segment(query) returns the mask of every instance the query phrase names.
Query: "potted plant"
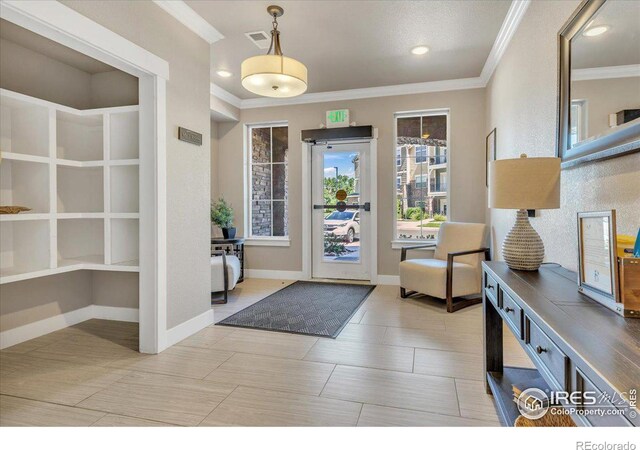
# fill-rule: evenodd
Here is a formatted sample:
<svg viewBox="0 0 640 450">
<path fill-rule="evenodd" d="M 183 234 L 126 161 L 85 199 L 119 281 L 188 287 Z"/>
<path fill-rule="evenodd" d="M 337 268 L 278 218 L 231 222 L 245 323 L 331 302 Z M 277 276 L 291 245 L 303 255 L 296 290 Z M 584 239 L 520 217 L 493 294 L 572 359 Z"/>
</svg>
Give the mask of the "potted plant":
<svg viewBox="0 0 640 450">
<path fill-rule="evenodd" d="M 225 239 L 234 239 L 236 234 L 236 229 L 233 225 L 233 210 L 229 204 L 224 199 L 220 198 L 219 200 L 211 204 L 211 221 L 221 229 Z"/>
</svg>

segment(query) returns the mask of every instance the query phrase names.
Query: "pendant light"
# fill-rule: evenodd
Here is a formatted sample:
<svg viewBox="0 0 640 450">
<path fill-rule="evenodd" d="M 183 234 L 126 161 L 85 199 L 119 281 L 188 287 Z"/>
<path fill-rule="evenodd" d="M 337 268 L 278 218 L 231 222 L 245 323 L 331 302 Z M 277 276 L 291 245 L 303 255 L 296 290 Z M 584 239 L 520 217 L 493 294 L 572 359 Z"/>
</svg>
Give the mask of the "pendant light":
<svg viewBox="0 0 640 450">
<path fill-rule="evenodd" d="M 273 17 L 271 36 L 271 44 L 266 55 L 254 56 L 243 61 L 241 65 L 242 86 L 249 91 L 262 96 L 281 98 L 299 96 L 307 90 L 307 68 L 301 62 L 283 55 L 280 44 L 280 34 L 278 27 L 277 18 L 283 15 L 284 11 L 281 7 L 272 5 L 267 8 L 269 15 Z"/>
</svg>

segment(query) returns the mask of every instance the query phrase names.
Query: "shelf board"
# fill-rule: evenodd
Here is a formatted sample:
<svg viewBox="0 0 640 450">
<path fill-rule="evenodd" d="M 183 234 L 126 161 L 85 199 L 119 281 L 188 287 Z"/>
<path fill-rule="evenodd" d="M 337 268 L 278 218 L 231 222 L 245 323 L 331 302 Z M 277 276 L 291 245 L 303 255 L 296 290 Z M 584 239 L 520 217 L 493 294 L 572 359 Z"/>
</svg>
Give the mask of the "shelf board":
<svg viewBox="0 0 640 450">
<path fill-rule="evenodd" d="M 117 160 L 110 160 L 108 164 L 111 166 L 128 166 L 137 165 L 141 164 L 139 159 L 119 159 Z"/>
<path fill-rule="evenodd" d="M 35 278 L 46 276 L 52 274 L 52 269 L 33 270 L 30 272 L 14 268 L 4 269 L 0 272 L 0 284 L 4 284 L 14 282 Z"/>
<path fill-rule="evenodd" d="M 139 213 L 110 213 L 109 216 L 112 219 L 139 219 Z"/>
<path fill-rule="evenodd" d="M 71 266 L 81 264 L 104 264 L 104 255 L 88 255 L 84 256 L 80 256 L 72 258 L 64 259 L 58 259 L 58 268 L 67 266 Z"/>
<path fill-rule="evenodd" d="M 105 163 L 103 160 L 81 161 L 65 159 L 57 158 L 55 163 L 59 166 L 74 167 L 82 168 L 91 167 L 101 167 L 105 165 Z"/>
<path fill-rule="evenodd" d="M 123 272 L 139 272 L 138 261 L 133 261 L 117 264 L 108 265 L 103 263 L 104 257 L 95 255 L 70 259 L 63 259 L 58 261 L 58 267 L 28 272 L 21 272 L 16 269 L 3 269 L 0 278 L 0 284 L 4 284 L 53 275 L 80 270 L 114 271 Z M 92 262 L 92 258 L 95 261 L 99 260 L 102 262 Z"/>
<path fill-rule="evenodd" d="M 504 367 L 504 373 L 494 372 L 487 372 L 487 380 L 494 398 L 499 418 L 503 426 L 513 427 L 516 419 L 520 416 L 516 403 L 513 400 L 513 393 L 512 386 L 516 385 L 522 390 L 534 387 L 544 390 L 549 391 L 550 389 L 540 374 L 537 369 L 533 369 L 512 367 Z"/>
<path fill-rule="evenodd" d="M 2 159 L 9 160 L 21 161 L 39 163 L 43 163 L 47 164 L 51 161 L 49 157 L 39 156 L 26 154 L 13 152 L 6 152 L 2 151 Z"/>
<path fill-rule="evenodd" d="M 65 220 L 66 219 L 104 219 L 107 215 L 103 212 L 78 213 L 63 212 L 65 213 L 58 213 L 55 215 L 57 219 Z"/>
<path fill-rule="evenodd" d="M 113 263 L 112 266 L 123 267 L 127 267 L 131 268 L 135 267 L 135 268 L 139 267 L 139 260 L 133 260 L 129 261 L 125 261 L 117 263 Z"/>
<path fill-rule="evenodd" d="M 0 222 L 28 221 L 31 220 L 48 220 L 53 216 L 49 213 L 32 213 L 24 212 L 19 214 L 0 214 Z"/>
</svg>

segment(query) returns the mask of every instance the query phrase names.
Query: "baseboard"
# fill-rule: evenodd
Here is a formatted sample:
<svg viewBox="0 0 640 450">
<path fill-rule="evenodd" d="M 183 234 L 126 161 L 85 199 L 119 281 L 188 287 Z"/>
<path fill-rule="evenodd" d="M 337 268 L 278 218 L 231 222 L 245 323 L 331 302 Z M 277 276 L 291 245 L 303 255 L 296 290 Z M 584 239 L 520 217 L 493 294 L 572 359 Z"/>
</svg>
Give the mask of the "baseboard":
<svg viewBox="0 0 640 450">
<path fill-rule="evenodd" d="M 380 275 L 380 273 L 377 277 L 377 284 L 382 285 L 390 285 L 399 286 L 400 282 L 399 275 Z"/>
<path fill-rule="evenodd" d="M 269 270 L 249 269 L 245 269 L 245 277 L 248 278 L 276 279 L 291 280 L 300 280 L 304 279 L 304 275 L 302 271 L 291 271 Z"/>
<path fill-rule="evenodd" d="M 91 319 L 99 319 L 130 322 L 138 322 L 138 309 L 132 308 L 101 306 L 103 305 L 89 305 L 85 307 L 41 320 L 8 330 L 0 332 L 0 349 L 4 349 L 35 338 L 66 328 Z"/>
<path fill-rule="evenodd" d="M 85 307 L 48 318 L 20 326 L 15 328 L 0 332 L 0 349 L 4 349 L 35 338 L 66 328 L 93 318 L 93 304 Z"/>
<path fill-rule="evenodd" d="M 194 334 L 204 328 L 212 324 L 214 320 L 214 314 L 213 309 L 208 309 L 207 311 L 172 328 L 167 330 L 165 344 L 165 348 L 168 348 Z M 164 348 L 158 350 L 160 351 L 164 350 Z"/>
<path fill-rule="evenodd" d="M 98 319 L 110 320 L 128 322 L 139 322 L 139 311 L 137 308 L 115 307 L 99 305 L 93 305 L 93 318 Z"/>
</svg>

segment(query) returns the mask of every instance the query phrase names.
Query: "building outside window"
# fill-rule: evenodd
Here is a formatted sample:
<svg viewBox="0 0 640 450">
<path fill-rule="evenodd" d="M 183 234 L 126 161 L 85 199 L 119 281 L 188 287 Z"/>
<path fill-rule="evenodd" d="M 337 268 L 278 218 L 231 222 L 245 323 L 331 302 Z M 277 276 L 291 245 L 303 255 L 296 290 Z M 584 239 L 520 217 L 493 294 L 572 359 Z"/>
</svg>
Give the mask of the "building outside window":
<svg viewBox="0 0 640 450">
<path fill-rule="evenodd" d="M 282 124 L 277 125 L 249 126 L 249 174 L 250 186 L 248 199 L 250 203 L 249 212 L 249 237 L 281 237 L 288 236 L 288 127 Z"/>
<path fill-rule="evenodd" d="M 443 111 L 426 111 L 421 113 L 403 114 L 396 114 L 396 195 L 397 207 L 395 240 L 419 240 L 436 239 L 440 224 L 447 219 L 448 209 L 447 205 L 448 191 L 447 181 L 448 171 L 448 141 L 447 130 L 448 113 Z"/>
</svg>

